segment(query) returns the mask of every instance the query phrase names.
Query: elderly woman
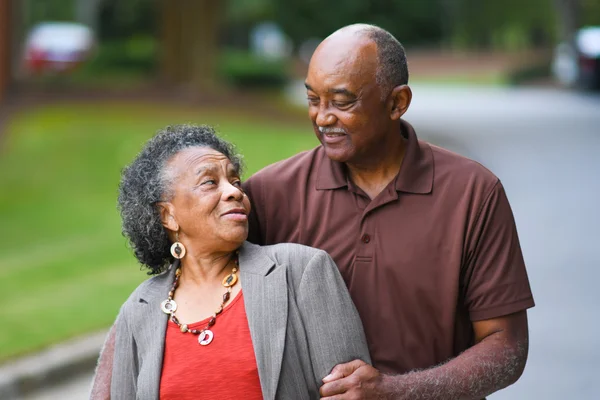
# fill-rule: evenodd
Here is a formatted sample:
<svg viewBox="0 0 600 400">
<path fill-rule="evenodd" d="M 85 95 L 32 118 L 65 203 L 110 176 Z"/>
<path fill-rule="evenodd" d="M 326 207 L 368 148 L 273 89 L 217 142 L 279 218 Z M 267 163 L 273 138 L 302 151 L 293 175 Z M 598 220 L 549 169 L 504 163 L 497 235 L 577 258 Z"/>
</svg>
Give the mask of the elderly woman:
<svg viewBox="0 0 600 400">
<path fill-rule="evenodd" d="M 295 244 L 285 244 L 261 247 L 246 242 L 250 204 L 240 185 L 241 162 L 231 145 L 219 138 L 211 127 L 183 125 L 165 129 L 152 138 L 133 162 L 123 172 L 118 202 L 122 218 L 123 233 L 128 238 L 137 260 L 154 276 L 140 285 L 122 306 L 97 370 L 92 398 L 120 399 L 315 399 L 324 378 L 335 365 L 359 358 L 370 362 L 361 322 L 335 264 L 325 252 Z"/>
</svg>

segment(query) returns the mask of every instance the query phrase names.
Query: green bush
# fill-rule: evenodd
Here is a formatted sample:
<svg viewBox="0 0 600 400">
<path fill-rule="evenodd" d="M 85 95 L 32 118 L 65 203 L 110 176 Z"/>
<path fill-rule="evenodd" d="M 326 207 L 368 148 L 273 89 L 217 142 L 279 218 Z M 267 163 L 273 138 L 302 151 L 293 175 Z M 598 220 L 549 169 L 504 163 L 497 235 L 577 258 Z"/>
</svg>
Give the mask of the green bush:
<svg viewBox="0 0 600 400">
<path fill-rule="evenodd" d="M 142 74 L 149 74 L 154 72 L 157 56 L 156 52 L 157 45 L 156 40 L 150 37 L 145 37 L 140 36 L 116 41 L 109 41 L 100 43 L 92 60 L 86 65 L 85 69 L 91 72 L 98 72 L 120 70 L 118 71 L 136 72 Z"/>
<path fill-rule="evenodd" d="M 275 87 L 282 86 L 289 78 L 289 69 L 288 62 L 284 60 L 270 60 L 265 58 L 261 58 L 247 51 L 226 49 L 221 54 L 218 63 L 218 72 L 221 78 L 235 86 L 246 87 Z"/>
</svg>

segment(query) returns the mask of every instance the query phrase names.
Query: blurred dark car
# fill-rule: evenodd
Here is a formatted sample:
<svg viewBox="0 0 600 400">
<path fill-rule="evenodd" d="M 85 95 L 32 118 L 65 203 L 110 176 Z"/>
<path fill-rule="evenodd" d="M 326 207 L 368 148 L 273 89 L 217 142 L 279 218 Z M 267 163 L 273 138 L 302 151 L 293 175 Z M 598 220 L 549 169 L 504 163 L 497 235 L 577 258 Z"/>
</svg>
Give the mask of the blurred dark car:
<svg viewBox="0 0 600 400">
<path fill-rule="evenodd" d="M 573 87 L 585 89 L 600 89 L 600 26 L 596 27 L 588 27 L 580 29 L 577 33 L 572 43 L 560 43 L 555 50 L 552 68 L 554 75 L 560 84 L 567 87 Z"/>
<path fill-rule="evenodd" d="M 91 57 L 95 44 L 93 32 L 85 25 L 67 22 L 46 22 L 33 26 L 26 39 L 23 58 L 25 71 L 30 74 L 61 73 L 69 73 Z"/>
</svg>

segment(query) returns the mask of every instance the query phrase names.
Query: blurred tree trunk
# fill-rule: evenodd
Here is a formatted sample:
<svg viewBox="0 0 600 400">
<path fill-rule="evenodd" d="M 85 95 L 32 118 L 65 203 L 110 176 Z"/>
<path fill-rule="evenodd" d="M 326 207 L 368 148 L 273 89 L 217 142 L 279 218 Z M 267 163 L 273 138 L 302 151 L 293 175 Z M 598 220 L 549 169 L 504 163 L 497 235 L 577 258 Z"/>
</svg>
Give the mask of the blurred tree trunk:
<svg viewBox="0 0 600 400">
<path fill-rule="evenodd" d="M 220 25 L 224 1 L 208 0 L 160 0 L 161 42 L 161 71 L 163 79 L 169 83 L 178 84 L 196 89 L 211 89 L 217 86 L 216 62 L 218 54 L 218 29 Z"/>
<path fill-rule="evenodd" d="M 0 103 L 4 100 L 7 91 L 12 79 L 11 69 L 12 40 L 11 23 L 12 7 L 11 0 L 0 0 Z"/>
<path fill-rule="evenodd" d="M 101 4 L 104 0 L 76 0 L 75 8 L 75 12 L 76 20 L 81 23 L 86 25 L 92 29 L 94 33 L 98 33 L 99 13 L 100 8 Z"/>
<path fill-rule="evenodd" d="M 442 36 L 441 41 L 444 48 L 448 49 L 452 48 L 456 33 L 456 27 L 459 21 L 460 7 L 461 5 L 459 1 L 453 0 L 441 0 L 440 7 L 441 18 L 440 19 Z"/>
<path fill-rule="evenodd" d="M 554 4 L 557 14 L 559 26 L 559 36 L 561 40 L 571 42 L 574 40 L 574 36 L 577 30 L 579 29 L 581 13 L 581 0 L 554 0 Z"/>
</svg>

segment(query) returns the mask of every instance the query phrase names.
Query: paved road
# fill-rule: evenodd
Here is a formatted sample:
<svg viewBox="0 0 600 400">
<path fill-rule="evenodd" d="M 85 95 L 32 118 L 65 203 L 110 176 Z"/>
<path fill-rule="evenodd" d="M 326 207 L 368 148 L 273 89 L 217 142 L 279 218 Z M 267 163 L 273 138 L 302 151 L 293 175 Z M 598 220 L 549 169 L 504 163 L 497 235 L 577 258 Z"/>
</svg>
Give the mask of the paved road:
<svg viewBox="0 0 600 400">
<path fill-rule="evenodd" d="M 512 204 L 537 306 L 529 312 L 531 341 L 529 362 L 523 377 L 517 384 L 492 396 L 492 400 L 515 399 L 600 399 L 600 288 L 600 197 L 600 95 L 577 94 L 548 89 L 444 89 L 423 86 L 414 88 L 413 104 L 406 117 L 422 135 L 432 141 L 482 162 L 502 179 Z M 91 378 L 86 375 L 67 385 L 28 400 L 59 399 L 85 399 Z"/>
<path fill-rule="evenodd" d="M 531 344 L 529 361 L 522 379 L 515 385 L 491 397 L 495 400 L 510 399 L 600 399 L 600 254 L 600 95 L 568 93 L 550 89 L 446 89 L 425 86 L 414 88 L 413 104 L 405 117 L 432 141 L 478 160 L 499 176 L 505 186 L 513 208 L 532 287 L 537 306 L 529 312 Z"/>
<path fill-rule="evenodd" d="M 91 384 L 92 374 L 91 372 L 89 373 L 85 373 L 66 383 L 30 395 L 23 398 L 23 400 L 84 400 L 89 398 L 89 392 Z"/>
</svg>

